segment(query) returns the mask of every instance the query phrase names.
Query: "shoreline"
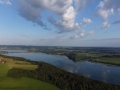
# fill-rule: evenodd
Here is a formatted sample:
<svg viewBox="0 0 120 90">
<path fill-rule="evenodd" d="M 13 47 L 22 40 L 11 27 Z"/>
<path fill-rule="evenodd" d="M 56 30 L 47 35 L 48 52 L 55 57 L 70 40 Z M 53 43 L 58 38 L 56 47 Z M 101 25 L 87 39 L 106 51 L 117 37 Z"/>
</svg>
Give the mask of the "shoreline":
<svg viewBox="0 0 120 90">
<path fill-rule="evenodd" d="M 65 56 L 70 60 L 74 61 L 75 62 L 87 61 L 91 62 L 95 62 L 107 65 L 120 66 L 120 62 L 119 64 L 112 62 L 114 63 L 110 62 L 98 61 L 95 57 L 95 59 L 92 57 L 88 57 L 83 59 L 79 59 L 75 57 L 71 57 L 69 54 L 63 53 L 55 53 L 41 52 L 35 52 L 38 53 L 42 53 L 50 55 L 56 55 Z M 34 53 L 34 51 L 28 51 L 26 50 L 27 53 L 32 52 Z M 7 53 L 9 53 L 8 51 Z M 13 51 L 12 53 L 14 53 Z M 19 53 L 21 53 L 20 51 Z M 24 53 L 23 51 L 22 53 Z M 98 58 L 100 58 L 99 56 Z M 15 53 L 16 53 L 16 52 L 15 51 Z"/>
<path fill-rule="evenodd" d="M 58 87 L 63 90 L 70 88 L 72 88 L 69 90 L 73 90 L 73 88 L 80 89 L 82 88 L 85 89 L 87 88 L 93 90 L 93 88 L 97 88 L 95 89 L 99 90 L 103 89 L 100 87 L 109 88 L 114 88 L 113 90 L 116 88 L 119 88 L 116 90 L 119 90 L 120 88 L 120 86 L 119 85 L 109 84 L 111 83 L 106 83 L 101 81 L 93 80 L 91 79 L 77 74 L 71 73 L 56 67 L 47 63 L 43 62 L 33 61 L 20 57 L 14 57 L 2 55 L 0 55 L 1 56 L 5 58 L 10 58 L 16 61 L 18 60 L 19 61 L 23 61 L 28 62 L 34 65 L 38 65 L 38 68 L 34 70 L 30 70 L 18 68 L 14 68 L 14 67 L 9 70 L 7 74 L 7 76 L 14 78 L 18 78 L 25 77 L 31 78 L 39 80 L 50 83 Z M 71 87 L 71 85 L 73 85 L 74 83 L 74 86 Z M 98 87 L 100 88 L 102 89 L 98 89 Z M 80 84 L 80 88 L 79 86 Z"/>
</svg>

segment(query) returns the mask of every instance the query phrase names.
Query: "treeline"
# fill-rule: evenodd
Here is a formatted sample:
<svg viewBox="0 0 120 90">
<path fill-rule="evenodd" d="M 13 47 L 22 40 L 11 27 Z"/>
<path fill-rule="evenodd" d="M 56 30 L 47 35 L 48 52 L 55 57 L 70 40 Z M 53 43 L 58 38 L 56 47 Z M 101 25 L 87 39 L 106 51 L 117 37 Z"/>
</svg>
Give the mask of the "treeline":
<svg viewBox="0 0 120 90">
<path fill-rule="evenodd" d="M 76 54 L 71 53 L 73 54 L 69 53 L 70 54 L 66 55 L 70 60 L 76 61 L 77 59 L 76 58 Z"/>
<path fill-rule="evenodd" d="M 120 55 L 103 55 L 102 57 L 114 58 L 120 58 Z"/>
<path fill-rule="evenodd" d="M 77 53 L 70 53 L 65 55 L 71 60 L 75 62 L 82 61 L 89 59 L 93 58 L 89 56 L 87 56 L 81 57 L 83 56 L 79 57 L 81 56 L 77 57 Z"/>
<path fill-rule="evenodd" d="M 55 85 L 61 89 L 62 90 L 120 90 L 120 86 L 116 86 L 111 84 L 108 84 L 106 83 L 93 80 L 90 79 L 79 75 L 70 73 L 60 69 L 56 67 L 46 63 L 42 62 L 38 62 L 38 69 L 34 70 L 27 70 L 15 68 L 13 68 L 9 70 L 7 75 L 10 77 L 17 78 L 23 77 L 27 77 L 36 79 L 44 81 Z"/>
<path fill-rule="evenodd" d="M 19 61 L 26 61 L 32 64 L 36 64 L 35 65 L 39 63 L 36 61 L 32 61 L 28 59 L 26 59 L 22 57 L 17 57 L 11 56 L 7 56 L 0 54 L 1 57 L 6 58 L 7 58 Z"/>
<path fill-rule="evenodd" d="M 0 54 L 1 57 L 5 58 L 9 58 L 15 60 L 23 61 L 27 61 L 27 59 L 20 57 L 7 56 Z M 30 61 L 30 60 L 29 59 L 29 61 Z"/>
<path fill-rule="evenodd" d="M 101 63 L 112 66 L 120 66 L 120 63 L 108 62 L 101 61 L 93 60 L 91 62 Z"/>
</svg>

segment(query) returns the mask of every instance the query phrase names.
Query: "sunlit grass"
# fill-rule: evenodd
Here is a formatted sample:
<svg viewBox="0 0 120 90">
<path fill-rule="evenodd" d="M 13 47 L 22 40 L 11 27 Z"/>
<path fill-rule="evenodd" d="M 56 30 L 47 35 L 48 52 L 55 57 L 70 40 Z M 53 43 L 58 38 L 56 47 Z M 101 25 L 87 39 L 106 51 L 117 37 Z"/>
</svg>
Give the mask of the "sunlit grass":
<svg viewBox="0 0 120 90">
<path fill-rule="evenodd" d="M 5 80 L 0 81 L 0 89 L 1 90 L 1 89 L 6 90 L 6 89 L 9 90 L 11 89 L 12 90 L 12 89 L 17 90 L 60 90 L 58 88 L 51 84 L 37 80 L 23 77 L 24 78 L 15 79 L 6 77 L 6 78 L 3 79 Z"/>
<path fill-rule="evenodd" d="M 113 63 L 118 64 L 120 64 L 120 58 L 105 58 L 107 57 L 103 58 L 105 57 L 98 59 L 98 61 L 105 62 Z"/>
<path fill-rule="evenodd" d="M 0 57 L 0 59 L 6 60 L 8 62 L 5 64 L 0 64 L 0 90 L 60 90 L 60 89 L 53 85 L 48 83 L 44 82 L 34 79 L 24 77 L 15 79 L 13 78 L 8 77 L 7 74 L 8 70 L 14 67 L 25 69 L 33 70 L 37 68 L 37 65 L 32 65 L 28 62 L 22 61 L 13 60 L 9 58 L 6 58 Z"/>
<path fill-rule="evenodd" d="M 14 67 L 18 68 L 27 69 L 33 70 L 37 68 L 39 66 L 35 65 L 32 65 L 31 63 L 24 61 L 22 61 L 14 60 L 10 58 L 6 58 L 0 57 L 0 59 L 5 60 L 6 60 L 7 63 L 5 64 L 10 67 L 8 68 L 13 68 Z"/>
</svg>

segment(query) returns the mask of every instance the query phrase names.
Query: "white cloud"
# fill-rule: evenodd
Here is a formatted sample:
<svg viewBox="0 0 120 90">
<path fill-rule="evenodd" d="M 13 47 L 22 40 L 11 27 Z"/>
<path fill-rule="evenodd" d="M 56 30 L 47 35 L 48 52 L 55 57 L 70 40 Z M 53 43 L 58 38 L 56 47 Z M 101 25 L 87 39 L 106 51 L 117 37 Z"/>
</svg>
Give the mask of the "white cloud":
<svg viewBox="0 0 120 90">
<path fill-rule="evenodd" d="M 81 24 L 80 22 L 80 26 L 85 26 L 87 24 L 91 23 L 93 21 L 91 19 L 87 18 L 83 18 L 83 20 Z"/>
<path fill-rule="evenodd" d="M 70 39 L 76 39 L 80 37 L 76 34 L 72 36 L 71 35 Z"/>
<path fill-rule="evenodd" d="M 66 26 L 66 28 L 70 28 L 74 27 L 74 21 L 76 13 L 75 12 L 73 6 L 71 6 L 65 11 L 67 12 L 62 15 L 62 22 L 63 20 L 62 25 Z"/>
<path fill-rule="evenodd" d="M 34 23 L 36 23 L 41 26 L 45 28 L 46 28 L 46 26 L 41 20 L 41 13 L 40 15 L 41 8 L 39 8 L 39 4 L 36 3 L 40 3 L 38 2 L 40 1 L 36 0 L 35 1 L 34 3 L 33 0 L 18 0 L 19 8 L 18 7 L 19 15 L 20 15 L 26 19 L 26 20 L 31 21 Z"/>
<path fill-rule="evenodd" d="M 108 13 L 109 15 L 108 11 L 104 10 L 99 9 L 101 10 L 98 11 L 99 15 L 103 17 L 103 21 L 106 21 L 108 18 Z"/>
<path fill-rule="evenodd" d="M 116 10 L 117 12 L 119 8 L 120 10 L 120 0 L 105 0 L 101 2 L 100 1 L 99 7 L 105 10 L 109 10 L 108 11 L 112 9 L 116 12 Z"/>
<path fill-rule="evenodd" d="M 74 10 L 73 6 L 70 6 L 62 16 L 61 14 L 61 20 L 55 22 L 56 24 L 57 29 L 58 27 L 60 34 L 62 32 L 66 32 L 78 29 L 80 27 L 78 23 L 75 23 L 75 18 L 76 14 Z"/>
<path fill-rule="evenodd" d="M 109 27 L 110 27 L 110 23 L 109 25 L 108 20 L 109 16 L 119 11 L 120 7 L 120 0 L 105 0 L 101 2 L 100 2 L 98 6 L 99 8 L 98 14 L 103 18 L 103 26 L 101 28 L 105 30 Z"/>
<path fill-rule="evenodd" d="M 31 0 L 19 0 L 19 14 L 26 19 L 35 23 L 36 23 L 44 28 L 48 27 L 47 26 L 41 19 L 41 12 L 44 11 L 50 11 L 54 13 L 60 17 L 60 20 L 54 20 L 54 18 L 48 18 L 48 21 L 56 27 L 59 31 L 59 32 L 63 33 L 61 32 L 66 32 L 74 30 L 79 28 L 79 24 L 74 22 L 76 14 L 73 5 L 72 7 L 73 0 L 33 0 L 35 1 Z"/>
<path fill-rule="evenodd" d="M 85 7 L 91 0 L 18 0 L 19 10 L 18 8 L 19 15 L 20 15 L 25 18 L 25 19 L 34 22 L 32 23 L 36 23 L 42 27 L 46 29 L 49 29 L 49 26 L 48 28 L 44 21 L 42 21 L 42 17 L 43 18 L 41 14 L 43 11 L 46 12 L 48 11 L 53 13 L 57 15 L 59 19 L 60 20 L 56 20 L 55 18 L 48 15 L 50 17 L 46 19 L 50 22 L 48 23 L 50 23 L 57 29 L 59 33 L 67 32 L 72 31 L 74 31 L 80 29 L 80 24 L 75 22 L 75 18 L 77 13 L 76 11 L 78 11 Z M 84 19 L 83 24 L 87 24 L 88 23 L 92 21 L 89 18 L 87 22 L 86 20 L 87 20 L 85 17 L 85 21 Z M 74 7 L 73 8 L 73 3 L 76 6 Z"/>
<path fill-rule="evenodd" d="M 91 19 L 87 18 L 83 18 L 83 24 L 87 24 L 92 22 Z"/>
<path fill-rule="evenodd" d="M 0 4 L 12 5 L 13 4 L 9 1 L 11 0 L 0 0 Z"/>
<path fill-rule="evenodd" d="M 114 9 L 112 7 L 110 11 L 113 15 L 114 13 Z"/>
<path fill-rule="evenodd" d="M 110 24 L 108 24 L 108 21 L 109 11 L 103 10 L 99 10 L 99 15 L 102 16 L 103 20 L 102 26 L 103 25 L 101 28 L 101 29 L 106 30 L 109 26 L 110 28 Z"/>
<path fill-rule="evenodd" d="M 74 0 L 76 8 L 76 12 L 77 12 L 84 8 L 87 4 L 91 2 L 93 0 Z"/>
<path fill-rule="evenodd" d="M 75 35 L 68 37 L 71 39 L 84 38 L 89 36 L 94 35 L 95 31 L 94 33 L 94 30 L 88 31 L 90 32 L 85 33 L 85 30 L 81 30 L 80 32 L 76 32 L 76 34 L 73 34 Z"/>
<path fill-rule="evenodd" d="M 105 30 L 107 30 L 105 29 L 110 27 L 110 24 L 108 24 L 108 21 L 104 21 L 103 24 L 102 29 Z"/>
<path fill-rule="evenodd" d="M 94 34 L 94 30 L 90 30 L 92 31 L 88 31 L 90 32 L 87 34 L 92 35 Z"/>
<path fill-rule="evenodd" d="M 81 30 L 80 35 L 80 37 L 84 37 L 85 35 L 84 30 Z"/>
<path fill-rule="evenodd" d="M 9 0 L 5 3 L 8 5 L 12 5 L 12 4 Z"/>
<path fill-rule="evenodd" d="M 101 8 L 104 7 L 104 2 L 100 2 L 98 6 L 99 7 Z"/>
</svg>

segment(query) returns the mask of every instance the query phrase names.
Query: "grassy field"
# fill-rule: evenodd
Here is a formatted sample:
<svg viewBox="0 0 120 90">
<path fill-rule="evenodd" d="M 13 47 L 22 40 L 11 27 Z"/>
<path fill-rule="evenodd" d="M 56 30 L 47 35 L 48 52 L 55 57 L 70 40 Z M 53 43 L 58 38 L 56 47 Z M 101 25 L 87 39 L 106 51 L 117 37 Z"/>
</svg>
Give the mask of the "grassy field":
<svg viewBox="0 0 120 90">
<path fill-rule="evenodd" d="M 110 58 L 102 57 L 96 61 L 106 63 L 115 64 L 120 64 L 120 58 Z"/>
<path fill-rule="evenodd" d="M 5 64 L 0 64 L 0 90 L 60 90 L 60 89 L 53 85 L 48 83 L 33 79 L 24 77 L 15 79 L 8 77 L 7 78 L 7 74 L 8 70 L 14 67 L 25 69 L 29 70 L 33 70 L 37 68 L 37 65 L 32 65 L 28 62 L 14 60 L 7 58 L 0 57 L 0 59 L 6 60 L 8 62 Z"/>
<path fill-rule="evenodd" d="M 76 58 L 85 58 L 87 56 L 84 54 L 78 53 L 76 56 Z"/>
<path fill-rule="evenodd" d="M 77 60 L 76 61 L 84 60 L 92 58 L 94 59 L 91 61 L 96 62 L 108 64 L 115 65 L 119 65 L 120 67 L 120 58 L 114 57 L 102 57 L 102 55 L 98 54 L 84 53 L 77 53 L 75 56 L 75 57 Z"/>
<path fill-rule="evenodd" d="M 76 58 L 81 59 L 88 58 L 92 57 L 90 58 L 95 57 L 93 58 L 98 57 L 101 55 L 87 53 L 78 53 L 76 56 Z"/>
<path fill-rule="evenodd" d="M 17 67 L 18 68 L 28 69 L 33 70 L 37 68 L 37 65 L 33 65 L 28 62 L 24 61 L 14 60 L 10 58 L 6 58 L 0 57 L 0 59 L 4 60 L 8 63 L 5 64 L 10 67 L 9 68 Z"/>
</svg>

